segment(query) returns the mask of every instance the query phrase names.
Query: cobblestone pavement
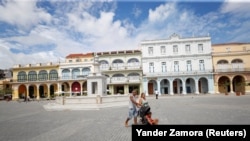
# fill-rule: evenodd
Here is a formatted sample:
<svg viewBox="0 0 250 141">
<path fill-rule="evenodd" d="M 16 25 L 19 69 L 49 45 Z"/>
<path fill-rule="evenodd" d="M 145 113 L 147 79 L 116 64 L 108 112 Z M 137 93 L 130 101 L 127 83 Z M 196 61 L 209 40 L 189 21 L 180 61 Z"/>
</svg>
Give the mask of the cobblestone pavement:
<svg viewBox="0 0 250 141">
<path fill-rule="evenodd" d="M 69 110 L 59 111 L 47 111 L 42 107 L 49 102 L 47 101 L 42 101 L 38 102 L 34 101 L 28 103 L 13 101 L 8 102 L 4 101 L 0 101 L 0 140 L 3 141 L 132 141 L 131 131 L 131 127 L 124 127 L 124 122 L 128 114 L 128 110 L 127 106 L 119 107 L 106 108 L 98 110 L 91 110 L 73 111 Z M 189 95 L 185 96 L 161 96 L 156 101 L 155 97 L 147 97 L 153 113 L 153 117 L 159 118 L 161 124 L 250 124 L 250 95 L 239 96 L 231 95 L 227 96 L 223 95 Z M 131 120 L 129 124 L 133 124 Z"/>
</svg>

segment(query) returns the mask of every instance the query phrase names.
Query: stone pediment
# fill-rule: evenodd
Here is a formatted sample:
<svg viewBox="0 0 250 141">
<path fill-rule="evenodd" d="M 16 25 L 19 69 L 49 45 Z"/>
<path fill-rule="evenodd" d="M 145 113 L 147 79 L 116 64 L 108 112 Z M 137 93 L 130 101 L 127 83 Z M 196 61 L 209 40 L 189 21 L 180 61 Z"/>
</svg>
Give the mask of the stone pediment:
<svg viewBox="0 0 250 141">
<path fill-rule="evenodd" d="M 170 36 L 170 40 L 179 40 L 180 38 L 181 37 L 177 34 L 175 33 Z"/>
</svg>

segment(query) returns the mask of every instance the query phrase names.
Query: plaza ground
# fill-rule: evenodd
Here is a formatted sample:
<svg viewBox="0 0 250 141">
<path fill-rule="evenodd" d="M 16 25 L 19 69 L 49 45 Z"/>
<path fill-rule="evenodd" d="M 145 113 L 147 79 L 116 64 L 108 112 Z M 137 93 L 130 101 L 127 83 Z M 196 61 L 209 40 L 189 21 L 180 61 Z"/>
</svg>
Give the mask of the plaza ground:
<svg viewBox="0 0 250 141">
<path fill-rule="evenodd" d="M 32 101 L 27 103 L 14 101 L 0 101 L 0 140 L 5 141 L 119 141 L 132 141 L 131 132 L 131 127 L 124 127 L 124 123 L 128 113 L 128 106 L 104 108 L 99 110 L 80 110 L 46 111 L 43 106 L 54 101 Z M 187 124 L 185 125 L 196 124 L 250 124 L 250 95 L 244 95 L 240 96 L 230 95 L 227 96 L 220 94 L 213 95 L 207 94 L 206 95 L 164 96 L 160 96 L 157 100 L 152 96 L 147 97 L 153 113 L 152 117 L 159 118 L 161 124 Z M 132 119 L 129 123 L 132 124 Z"/>
</svg>

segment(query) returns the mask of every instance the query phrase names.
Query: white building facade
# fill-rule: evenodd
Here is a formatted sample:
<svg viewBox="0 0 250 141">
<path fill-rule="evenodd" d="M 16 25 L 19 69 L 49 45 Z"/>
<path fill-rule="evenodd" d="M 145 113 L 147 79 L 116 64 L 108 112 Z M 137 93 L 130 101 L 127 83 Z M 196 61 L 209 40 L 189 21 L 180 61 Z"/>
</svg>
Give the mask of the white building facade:
<svg viewBox="0 0 250 141">
<path fill-rule="evenodd" d="M 147 40 L 141 41 L 142 60 L 143 72 L 143 91 L 147 94 L 154 94 L 155 89 L 162 94 L 168 94 L 172 95 L 177 94 L 189 94 L 193 93 L 197 94 L 204 93 L 214 93 L 213 69 L 211 51 L 212 53 L 211 41 L 211 37 L 202 37 L 182 38 L 176 34 L 172 34 L 169 39 L 159 40 Z"/>
<path fill-rule="evenodd" d="M 141 55 L 141 51 L 139 50 L 121 50 L 119 51 L 99 52 L 97 52 L 98 57 L 99 55 L 100 70 L 107 78 L 107 86 L 108 94 L 126 94 L 131 93 L 134 89 L 138 90 L 139 93 L 142 92 L 142 72 Z"/>
</svg>

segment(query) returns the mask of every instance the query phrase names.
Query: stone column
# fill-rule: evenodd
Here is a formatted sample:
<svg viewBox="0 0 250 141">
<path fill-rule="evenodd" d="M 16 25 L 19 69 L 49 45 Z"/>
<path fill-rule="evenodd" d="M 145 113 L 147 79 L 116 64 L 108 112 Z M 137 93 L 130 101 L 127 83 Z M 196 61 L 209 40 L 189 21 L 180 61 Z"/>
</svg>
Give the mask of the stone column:
<svg viewBox="0 0 250 141">
<path fill-rule="evenodd" d="M 195 81 L 195 94 L 199 94 L 199 87 L 198 84 L 199 82 L 196 78 Z"/>
<path fill-rule="evenodd" d="M 158 77 L 157 82 L 157 90 L 159 94 L 159 97 L 161 95 L 160 86 L 160 81 Z"/>
<path fill-rule="evenodd" d="M 182 87 L 183 89 L 182 94 L 186 94 L 186 84 L 185 79 L 183 80 L 182 78 L 181 82 L 182 80 Z"/>
<path fill-rule="evenodd" d="M 175 94 L 173 92 L 173 80 L 171 79 L 169 80 L 170 88 L 170 95 L 171 95 Z"/>
</svg>

